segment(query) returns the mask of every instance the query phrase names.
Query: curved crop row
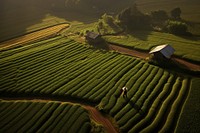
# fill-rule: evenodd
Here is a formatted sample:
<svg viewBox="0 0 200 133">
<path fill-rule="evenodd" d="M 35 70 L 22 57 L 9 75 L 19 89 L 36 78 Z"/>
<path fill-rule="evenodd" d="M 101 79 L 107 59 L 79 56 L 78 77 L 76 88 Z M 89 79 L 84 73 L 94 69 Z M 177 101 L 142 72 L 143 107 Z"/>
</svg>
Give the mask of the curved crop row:
<svg viewBox="0 0 200 133">
<path fill-rule="evenodd" d="M 15 112 L 10 113 L 10 112 L 4 113 L 6 112 L 0 112 L 0 116 L 1 115 L 5 116 L 2 118 L 1 116 L 0 131 L 1 132 L 17 132 L 15 131 L 22 132 L 53 132 L 51 131 L 60 132 L 69 132 L 67 131 L 76 132 L 81 132 L 79 133 L 85 132 L 85 133 L 90 131 L 91 129 L 90 123 L 90 119 L 87 111 L 85 110 L 81 107 L 77 105 L 70 105 L 66 103 L 52 102 L 19 102 L 21 101 L 16 102 L 0 101 L 0 106 L 6 106 L 5 111 L 9 110 L 14 104 L 15 106 Z"/>
<path fill-rule="evenodd" d="M 77 42 L 61 37 L 57 37 L 43 42 L 37 42 L 26 48 L 20 47 L 25 50 L 16 50 L 16 54 L 13 50 L 3 58 L 0 59 L 0 96 L 25 96 L 27 95 L 32 96 L 59 97 L 69 99 L 75 99 L 84 100 L 93 103 L 99 104 L 98 108 L 114 117 L 119 127 L 121 132 L 138 132 L 142 131 L 146 132 L 171 131 L 175 127 L 168 123 L 176 123 L 178 108 L 182 108 L 182 102 L 188 88 L 189 81 L 188 79 L 147 63 L 138 59 L 116 53 L 97 50 L 83 45 Z M 82 119 L 84 112 L 79 111 L 74 108 L 69 108 L 68 115 L 64 116 L 63 111 L 68 109 L 62 106 L 55 112 L 53 117 L 45 122 L 48 122 L 40 128 L 40 132 L 47 131 L 64 131 L 66 127 L 70 132 L 75 126 L 73 123 L 76 119 L 71 118 L 72 112 L 75 113 L 77 120 L 85 122 L 81 128 L 81 129 L 86 130 L 89 126 L 88 121 Z M 22 104 L 23 109 L 16 111 L 13 116 L 12 113 L 9 109 L 17 109 L 18 105 L 12 104 L 10 106 L 6 105 L 1 105 L 4 109 L 0 115 L 0 120 L 5 120 L 2 126 L 3 127 L 19 113 L 19 112 L 33 106 L 29 104 Z M 22 125 L 28 121 L 30 121 L 30 117 L 36 113 L 30 108 L 31 115 L 24 120 L 23 123 L 17 125 L 18 128 L 22 126 L 26 129 L 31 128 L 30 131 L 35 131 L 43 120 L 39 121 L 34 127 L 30 127 L 35 121 L 41 117 L 46 117 L 44 111 L 36 114 L 34 121 L 25 126 Z M 120 89 L 125 86 L 128 88 L 127 98 L 122 98 Z M 45 109 L 50 108 L 50 104 L 45 105 Z M 67 123 L 67 118 L 71 121 Z M 6 125 L 4 129 L 8 129 Z M 64 117 L 63 121 L 60 120 Z M 11 125 L 15 123 L 14 121 Z"/>
</svg>

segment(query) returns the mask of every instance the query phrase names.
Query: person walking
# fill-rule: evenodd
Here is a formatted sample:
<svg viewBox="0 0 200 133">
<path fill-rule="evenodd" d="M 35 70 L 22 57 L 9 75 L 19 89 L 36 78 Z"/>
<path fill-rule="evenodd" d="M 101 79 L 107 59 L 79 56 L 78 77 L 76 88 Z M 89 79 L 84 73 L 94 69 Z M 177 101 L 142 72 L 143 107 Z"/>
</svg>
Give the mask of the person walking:
<svg viewBox="0 0 200 133">
<path fill-rule="evenodd" d="M 121 90 L 121 92 L 123 96 L 123 98 L 127 98 L 127 94 L 128 88 L 127 87 L 123 87 Z"/>
</svg>

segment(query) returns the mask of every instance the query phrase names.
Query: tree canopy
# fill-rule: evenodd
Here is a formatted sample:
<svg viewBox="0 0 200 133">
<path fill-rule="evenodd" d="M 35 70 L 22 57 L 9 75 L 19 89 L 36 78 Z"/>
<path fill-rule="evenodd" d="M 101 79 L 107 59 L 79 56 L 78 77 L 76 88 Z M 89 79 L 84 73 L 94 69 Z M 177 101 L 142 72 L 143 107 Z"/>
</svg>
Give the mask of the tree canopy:
<svg viewBox="0 0 200 133">
<path fill-rule="evenodd" d="M 172 10 L 171 10 L 170 14 L 171 12 L 171 17 L 175 19 L 180 19 L 181 17 L 181 10 L 178 6 L 177 8 L 175 8 Z"/>
<path fill-rule="evenodd" d="M 150 26 L 150 20 L 148 15 L 146 15 L 139 11 L 136 5 L 132 5 L 134 6 L 127 8 L 123 10 L 118 14 L 118 18 L 120 22 L 121 25 L 124 26 L 130 30 L 134 29 L 149 28 Z"/>
</svg>

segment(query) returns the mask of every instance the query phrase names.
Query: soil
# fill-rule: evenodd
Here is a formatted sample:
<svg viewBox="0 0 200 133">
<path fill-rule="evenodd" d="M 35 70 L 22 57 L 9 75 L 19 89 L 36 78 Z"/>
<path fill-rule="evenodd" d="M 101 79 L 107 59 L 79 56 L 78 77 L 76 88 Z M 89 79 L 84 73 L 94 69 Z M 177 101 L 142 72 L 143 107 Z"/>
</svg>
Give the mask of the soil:
<svg viewBox="0 0 200 133">
<path fill-rule="evenodd" d="M 39 39 L 44 39 L 53 36 L 57 35 L 60 31 L 70 26 L 68 25 L 70 24 L 59 24 L 61 25 L 54 26 L 38 31 L 32 33 L 16 38 L 10 40 L 5 42 L 0 43 L 0 51 L 3 50 L 15 47 L 19 45 L 24 45 L 28 43 L 33 42 Z M 97 123 L 102 124 L 105 128 L 106 132 L 111 133 L 116 133 L 118 132 L 116 129 L 107 117 L 100 113 L 95 107 L 81 103 L 70 103 L 73 104 L 79 104 L 83 106 L 84 108 L 88 110 L 90 114 L 92 119 L 94 119 Z M 140 58 L 145 59 L 150 56 L 149 55 L 147 52 L 143 52 L 115 45 L 111 44 L 109 44 L 109 49 L 112 50 L 117 51 L 123 54 L 134 56 Z M 191 70 L 200 71 L 200 65 L 195 64 L 185 61 L 185 60 L 173 57 L 177 62 L 190 69 Z M 12 99 L 15 100 L 30 100 L 43 102 L 52 101 L 49 99 L 32 99 L 28 98 L 30 99 Z M 60 101 L 63 102 L 67 102 L 65 101 Z M 11 100 L 11 98 L 8 99 Z"/>
<path fill-rule="evenodd" d="M 118 131 L 116 129 L 107 117 L 103 115 L 95 108 L 91 106 L 86 105 L 82 106 L 89 111 L 92 119 L 98 123 L 104 126 L 106 133 L 118 133 Z"/>
<path fill-rule="evenodd" d="M 56 36 L 61 31 L 64 29 L 69 27 L 71 25 L 67 24 L 61 24 L 47 28 L 34 32 L 27 34 L 23 36 L 18 37 L 4 42 L 0 43 L 0 51 L 3 50 L 4 50 L 18 46 L 25 45 L 28 43 L 33 42 L 37 40 L 44 39 L 49 37 Z M 112 44 L 108 44 L 109 49 L 112 50 L 120 52 L 120 53 L 129 55 L 144 59 L 145 59 L 150 56 L 149 55 L 147 52 L 143 52 L 127 48 L 120 46 L 119 46 Z M 179 58 L 173 57 L 177 62 L 188 69 L 196 71 L 200 71 L 200 65 L 195 64 L 184 60 Z"/>
<path fill-rule="evenodd" d="M 149 57 L 149 53 L 145 52 L 143 52 L 127 48 L 126 48 L 112 44 L 107 44 L 109 45 L 109 49 L 112 50 L 120 52 L 120 53 L 129 55 L 144 59 L 147 59 L 145 58 Z M 192 63 L 182 59 L 176 57 L 172 57 L 173 61 L 174 60 L 180 64 L 184 67 L 190 70 L 196 71 L 200 71 L 200 65 Z"/>
</svg>

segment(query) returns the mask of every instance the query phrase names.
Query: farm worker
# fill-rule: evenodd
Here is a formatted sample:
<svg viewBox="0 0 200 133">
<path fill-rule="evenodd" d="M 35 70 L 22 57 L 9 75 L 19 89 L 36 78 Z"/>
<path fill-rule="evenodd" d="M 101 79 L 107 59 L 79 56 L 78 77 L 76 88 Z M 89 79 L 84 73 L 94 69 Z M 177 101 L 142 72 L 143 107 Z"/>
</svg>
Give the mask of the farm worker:
<svg viewBox="0 0 200 133">
<path fill-rule="evenodd" d="M 127 94 L 128 88 L 127 87 L 123 87 L 121 90 L 121 92 L 124 98 L 126 97 L 127 99 Z"/>
</svg>

